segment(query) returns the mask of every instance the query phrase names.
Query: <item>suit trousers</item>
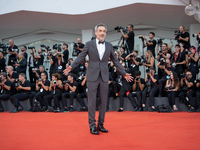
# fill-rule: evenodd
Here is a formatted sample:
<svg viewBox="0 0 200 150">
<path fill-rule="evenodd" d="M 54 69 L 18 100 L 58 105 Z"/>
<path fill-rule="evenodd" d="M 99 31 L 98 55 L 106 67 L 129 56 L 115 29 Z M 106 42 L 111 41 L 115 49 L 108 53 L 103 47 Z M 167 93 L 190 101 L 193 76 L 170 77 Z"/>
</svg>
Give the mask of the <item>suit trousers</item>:
<svg viewBox="0 0 200 150">
<path fill-rule="evenodd" d="M 11 97 L 10 98 L 11 102 L 15 105 L 14 106 L 18 108 L 19 104 L 20 105 L 19 101 L 22 100 L 20 101 L 25 100 L 27 100 L 29 97 L 30 96 L 26 93 L 18 93 L 20 94 L 16 94 Z"/>
<path fill-rule="evenodd" d="M 104 124 L 106 109 L 108 93 L 108 82 L 104 82 L 102 79 L 101 75 L 99 75 L 96 81 L 87 81 L 88 93 L 88 109 L 89 127 L 91 128 L 96 127 L 95 121 L 96 122 L 95 118 L 96 102 L 96 97 L 97 89 L 99 92 L 99 112 L 98 123 L 99 125 L 103 125 Z"/>
<path fill-rule="evenodd" d="M 142 91 L 138 91 L 136 92 L 130 93 L 128 96 L 129 99 L 133 106 L 133 107 L 137 108 L 135 107 L 140 107 L 142 102 Z M 139 106 L 137 103 L 135 98 L 136 96 L 139 104 Z"/>
<path fill-rule="evenodd" d="M 183 91 L 179 93 L 179 96 L 182 101 L 188 106 L 190 105 L 194 107 L 195 107 L 194 100 L 193 102 L 194 91 L 190 90 L 192 91 L 186 92 Z M 189 101 L 186 99 L 186 95 L 188 97 Z"/>
</svg>

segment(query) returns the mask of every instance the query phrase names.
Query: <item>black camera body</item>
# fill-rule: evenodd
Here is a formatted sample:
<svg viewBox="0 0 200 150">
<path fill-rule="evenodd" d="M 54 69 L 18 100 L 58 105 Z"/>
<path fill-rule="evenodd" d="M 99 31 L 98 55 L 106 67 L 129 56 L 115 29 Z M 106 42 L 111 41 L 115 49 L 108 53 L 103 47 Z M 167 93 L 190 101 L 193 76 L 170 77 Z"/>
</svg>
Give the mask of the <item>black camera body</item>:
<svg viewBox="0 0 200 150">
<path fill-rule="evenodd" d="M 15 87 L 18 87 L 20 84 L 20 82 L 18 78 L 14 81 L 17 81 L 15 83 Z"/>
<path fill-rule="evenodd" d="M 35 47 L 33 46 L 29 47 L 27 48 L 29 49 L 35 49 Z"/>
<path fill-rule="evenodd" d="M 128 31 L 126 27 L 124 27 L 118 26 L 113 29 L 115 30 L 117 30 L 115 31 L 120 32 L 120 29 L 122 29 L 123 33 L 127 33 Z"/>
<path fill-rule="evenodd" d="M 136 77 L 136 81 L 139 81 L 140 78 L 138 77 Z"/>
<path fill-rule="evenodd" d="M 65 83 L 69 84 L 71 82 L 69 80 L 65 80 L 64 79 L 63 84 L 67 84 Z"/>
<path fill-rule="evenodd" d="M 189 50 L 187 51 L 185 51 L 186 56 L 187 55 L 191 55 L 191 51 Z"/>
<path fill-rule="evenodd" d="M 187 75 L 184 73 L 179 76 L 182 78 L 187 78 Z"/>
<path fill-rule="evenodd" d="M 160 64 L 161 66 L 165 66 L 166 64 L 166 62 L 164 58 L 161 58 L 160 60 Z"/>
<path fill-rule="evenodd" d="M 164 88 L 167 90 L 172 90 L 172 86 L 170 86 L 168 87 Z"/>
<path fill-rule="evenodd" d="M 157 40 L 157 44 L 161 45 L 163 42 L 164 38 L 161 38 Z"/>
<path fill-rule="evenodd" d="M 54 79 L 53 84 L 56 84 L 58 82 L 55 80 Z"/>
<path fill-rule="evenodd" d="M 7 45 L 3 44 L 0 43 L 0 47 L 2 50 L 2 52 L 6 52 L 6 51 L 9 47 Z"/>
<path fill-rule="evenodd" d="M 140 38 L 143 42 L 144 40 L 143 36 L 139 36 L 139 40 Z"/>
<path fill-rule="evenodd" d="M 53 49 L 58 49 L 58 52 L 61 52 L 61 44 L 54 44 L 53 47 Z"/>
</svg>

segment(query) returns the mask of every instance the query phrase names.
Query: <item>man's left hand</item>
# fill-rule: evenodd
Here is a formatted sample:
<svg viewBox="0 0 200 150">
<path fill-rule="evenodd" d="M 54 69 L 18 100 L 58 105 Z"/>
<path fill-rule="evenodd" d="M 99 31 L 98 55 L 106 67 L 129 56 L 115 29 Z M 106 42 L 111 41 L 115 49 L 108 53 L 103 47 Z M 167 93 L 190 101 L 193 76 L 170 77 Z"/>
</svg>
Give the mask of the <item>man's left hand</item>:
<svg viewBox="0 0 200 150">
<path fill-rule="evenodd" d="M 123 77 L 128 81 L 126 82 L 130 82 L 133 81 L 133 76 L 132 78 L 131 74 L 125 73 L 127 74 Z"/>
</svg>

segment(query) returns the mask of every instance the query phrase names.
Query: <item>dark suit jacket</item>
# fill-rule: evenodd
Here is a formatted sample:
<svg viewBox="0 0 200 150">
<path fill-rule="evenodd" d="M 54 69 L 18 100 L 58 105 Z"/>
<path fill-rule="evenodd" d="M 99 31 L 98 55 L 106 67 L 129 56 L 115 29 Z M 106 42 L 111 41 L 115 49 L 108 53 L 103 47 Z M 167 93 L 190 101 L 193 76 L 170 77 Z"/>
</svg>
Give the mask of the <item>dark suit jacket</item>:
<svg viewBox="0 0 200 150">
<path fill-rule="evenodd" d="M 96 40 L 92 40 L 92 41 L 87 42 L 83 50 L 72 64 L 71 66 L 73 70 L 88 54 L 89 58 L 87 73 L 87 81 L 96 81 L 101 73 L 102 80 L 105 82 L 108 82 L 109 80 L 108 60 L 109 58 L 110 57 L 117 69 L 123 77 L 126 73 L 122 67 L 118 60 L 114 54 L 112 44 L 108 43 L 110 42 L 105 42 L 105 52 L 101 61 L 99 55 L 98 50 L 96 44 Z"/>
<path fill-rule="evenodd" d="M 27 62 L 26 58 L 24 58 L 19 62 L 20 66 L 17 67 L 16 70 L 18 73 L 26 73 Z"/>
</svg>

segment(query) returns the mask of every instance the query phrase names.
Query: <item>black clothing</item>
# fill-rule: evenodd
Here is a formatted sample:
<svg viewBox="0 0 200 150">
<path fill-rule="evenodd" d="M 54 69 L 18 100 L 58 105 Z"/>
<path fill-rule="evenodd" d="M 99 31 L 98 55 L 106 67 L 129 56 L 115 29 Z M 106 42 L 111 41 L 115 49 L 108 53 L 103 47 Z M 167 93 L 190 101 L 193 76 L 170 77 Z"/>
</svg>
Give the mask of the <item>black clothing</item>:
<svg viewBox="0 0 200 150">
<path fill-rule="evenodd" d="M 9 56 L 8 65 L 14 66 L 12 65 L 16 63 L 15 62 L 17 61 L 17 59 L 15 54 L 12 54 Z M 18 48 L 15 44 L 12 48 L 11 46 L 8 48 L 9 52 L 14 52 L 15 51 L 19 52 Z"/>
<path fill-rule="evenodd" d="M 188 37 L 189 39 L 189 41 L 187 42 L 186 42 L 182 40 L 178 40 L 178 43 L 180 43 L 180 42 L 184 44 L 184 48 L 187 49 L 189 49 L 190 46 L 190 36 L 188 32 L 183 33 L 182 35 L 182 33 L 177 36 L 178 39 L 179 37 L 179 36 L 183 38 L 184 38 Z"/>
<path fill-rule="evenodd" d="M 28 55 L 26 52 L 24 53 L 23 54 L 27 61 Z"/>
<path fill-rule="evenodd" d="M 7 90 L 4 85 L 1 85 L 1 94 L 7 94 L 11 95 L 12 91 L 11 90 Z M 4 84 L 11 87 L 11 83 L 8 79 Z"/>
<path fill-rule="evenodd" d="M 38 56 L 42 57 L 40 59 L 39 57 L 35 63 L 37 68 L 39 68 L 40 65 L 43 65 L 44 60 L 44 56 L 42 54 Z"/>
<path fill-rule="evenodd" d="M 196 77 L 196 76 L 199 72 L 198 65 L 198 61 L 196 62 L 192 59 L 190 59 L 190 61 L 189 65 L 188 70 L 191 71 L 192 75 L 192 77 L 195 81 Z M 192 57 L 195 58 L 195 56 L 196 52 Z"/>
<path fill-rule="evenodd" d="M 64 56 L 63 57 L 65 65 L 68 61 L 69 55 L 69 50 L 67 49 L 68 50 L 64 50 L 63 54 Z"/>
<path fill-rule="evenodd" d="M 135 71 L 139 70 L 139 64 L 138 67 L 132 59 L 132 57 L 130 57 L 131 60 L 129 62 L 129 71 L 132 75 L 134 78 L 135 74 Z M 135 59 L 137 62 L 141 62 L 141 58 L 137 58 Z"/>
<path fill-rule="evenodd" d="M 5 65 L 6 62 L 4 58 L 1 58 L 0 61 L 0 72 L 5 72 L 5 68 L 6 64 Z"/>
<path fill-rule="evenodd" d="M 49 94 L 49 90 L 46 91 L 43 87 L 43 86 L 39 84 L 38 87 L 39 85 L 39 92 L 45 94 L 43 95 L 48 95 Z M 50 81 L 48 80 L 43 81 L 41 82 L 46 86 L 50 86 Z"/>
<path fill-rule="evenodd" d="M 152 45 L 147 45 L 147 50 L 150 50 L 152 53 L 155 59 L 155 50 L 156 44 L 156 40 L 152 39 L 154 40 L 150 40 L 148 41 L 154 44 Z"/>
<path fill-rule="evenodd" d="M 25 80 L 23 84 L 20 82 L 20 85 L 23 87 L 31 87 L 31 85 L 30 81 L 26 80 Z M 18 93 L 30 93 L 30 91 L 20 89 L 19 88 Z"/>
<path fill-rule="evenodd" d="M 134 50 L 134 37 L 135 35 L 133 31 L 132 31 L 128 33 L 128 38 L 126 39 L 127 43 L 130 53 Z"/>
<path fill-rule="evenodd" d="M 20 66 L 18 66 L 17 65 L 16 70 L 18 74 L 22 73 L 26 74 L 27 62 L 26 58 L 22 58 L 22 59 L 18 61 L 18 64 L 20 64 Z"/>
</svg>

